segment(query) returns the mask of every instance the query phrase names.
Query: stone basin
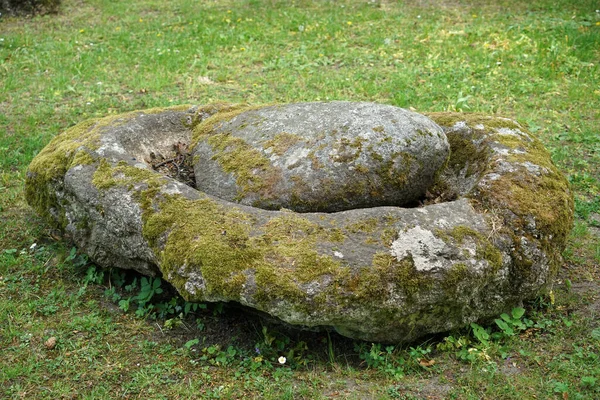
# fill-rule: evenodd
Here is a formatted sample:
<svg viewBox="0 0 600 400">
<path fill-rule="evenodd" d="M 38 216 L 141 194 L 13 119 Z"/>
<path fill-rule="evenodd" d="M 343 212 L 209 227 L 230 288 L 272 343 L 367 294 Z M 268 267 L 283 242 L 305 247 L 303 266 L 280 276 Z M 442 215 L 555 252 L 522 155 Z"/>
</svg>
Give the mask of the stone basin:
<svg viewBox="0 0 600 400">
<path fill-rule="evenodd" d="M 49 222 L 64 231 L 99 266 L 139 270 L 142 274 L 163 276 L 187 301 L 216 301 L 237 302 L 299 327 L 331 329 L 351 338 L 384 342 L 407 342 L 427 334 L 446 331 L 496 316 L 549 288 L 561 262 L 561 255 L 573 218 L 573 199 L 567 182 L 554 165 L 543 145 L 515 120 L 493 116 L 456 113 L 432 113 L 425 116 L 392 107 L 373 104 L 336 102 L 254 107 L 225 104 L 146 110 L 86 121 L 55 137 L 32 162 L 27 173 L 26 196 L 30 205 Z M 414 163 L 397 164 L 388 175 L 394 177 L 407 171 L 415 174 L 387 194 L 389 183 L 369 173 L 408 149 L 423 130 L 426 125 L 436 151 Z M 308 154 L 319 147 L 330 149 L 310 164 L 315 170 L 302 177 L 319 182 L 308 190 L 306 179 L 262 180 L 259 186 L 247 185 L 268 168 L 283 169 L 295 154 Z M 168 160 L 183 156 L 181 146 L 190 150 L 186 165 L 195 170 L 195 187 L 157 169 L 157 158 Z M 408 116 L 406 126 L 386 141 L 394 146 L 370 152 L 370 165 L 356 147 L 342 147 L 358 137 L 373 141 L 361 143 L 361 149 L 376 149 L 378 131 L 392 131 L 394 119 L 388 113 Z M 304 119 L 285 130 L 285 111 L 325 119 L 325 132 L 303 133 L 291 128 L 317 129 Z M 348 112 L 366 105 L 373 111 L 354 120 L 353 134 L 329 140 Z M 327 189 L 327 178 L 333 176 L 337 186 L 324 201 L 313 202 L 301 194 Z M 240 154 L 260 156 L 265 160 L 236 170 L 230 161 Z M 361 178 L 365 188 L 338 202 L 338 191 Z M 331 164 L 337 163 L 329 176 L 314 166 L 327 165 L 325 154 L 333 154 Z M 265 137 L 247 131 L 251 118 Z M 368 203 L 367 191 L 384 200 Z M 373 115 L 380 115 L 386 122 L 373 126 Z M 367 164 L 363 176 L 357 176 L 357 165 Z M 431 159 L 431 169 L 412 167 L 426 164 Z M 427 152 L 427 140 L 416 148 Z M 273 181 L 273 193 L 264 190 Z M 283 148 L 277 138 L 285 139 Z"/>
</svg>

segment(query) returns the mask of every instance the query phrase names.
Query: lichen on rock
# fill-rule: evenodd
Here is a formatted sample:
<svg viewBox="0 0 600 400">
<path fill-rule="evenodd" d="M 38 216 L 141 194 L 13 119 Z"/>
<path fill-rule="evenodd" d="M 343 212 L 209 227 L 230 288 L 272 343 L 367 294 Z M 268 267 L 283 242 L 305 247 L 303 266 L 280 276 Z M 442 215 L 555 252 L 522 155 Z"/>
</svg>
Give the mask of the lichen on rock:
<svg viewBox="0 0 600 400">
<path fill-rule="evenodd" d="M 26 199 L 43 216 L 70 235 L 78 247 L 100 266 L 134 269 L 148 275 L 161 275 L 188 301 L 234 301 L 298 326 L 334 329 L 346 336 L 370 341 L 401 342 L 493 317 L 532 297 L 552 283 L 572 220 L 573 202 L 569 187 L 539 141 L 514 120 L 482 115 L 441 112 L 418 117 L 409 138 L 395 133 L 398 110 L 392 107 L 337 102 L 298 106 L 257 106 L 219 104 L 138 112 L 85 122 L 56 137 L 31 163 L 26 182 Z M 168 159 L 174 143 L 184 143 L 195 149 L 196 173 L 197 182 L 211 182 L 209 191 L 201 191 L 154 170 L 148 155 Z M 409 184 L 423 173 L 429 181 L 412 202 L 351 203 L 362 196 L 383 197 L 387 186 Z M 440 165 L 424 173 L 425 151 L 448 142 L 451 155 L 440 153 Z M 330 118 L 343 112 L 359 116 L 348 126 L 334 119 L 322 122 L 320 131 L 305 120 Z M 350 175 L 341 189 L 333 189 L 338 180 L 335 166 L 344 168 Z M 374 122 L 359 112 L 363 108 L 380 111 L 386 117 Z M 312 112 L 311 116 L 287 123 L 290 110 Z M 324 192 L 324 197 L 312 202 L 305 193 Z M 338 202 L 341 191 L 349 198 Z M 298 209 L 280 209 L 288 204 Z M 312 175 L 296 171 L 311 170 Z"/>
<path fill-rule="evenodd" d="M 305 103 L 236 110 L 227 114 L 215 116 L 196 128 L 194 156 L 196 160 L 195 171 L 197 175 L 212 176 L 210 180 L 200 180 L 199 189 L 227 200 L 262 208 L 274 209 L 287 208 L 299 212 L 320 211 L 329 212 L 355 208 L 389 205 L 403 205 L 416 201 L 422 196 L 446 161 L 450 148 L 441 128 L 428 119 L 416 113 L 390 106 L 367 103 L 330 102 L 326 103 Z"/>
</svg>

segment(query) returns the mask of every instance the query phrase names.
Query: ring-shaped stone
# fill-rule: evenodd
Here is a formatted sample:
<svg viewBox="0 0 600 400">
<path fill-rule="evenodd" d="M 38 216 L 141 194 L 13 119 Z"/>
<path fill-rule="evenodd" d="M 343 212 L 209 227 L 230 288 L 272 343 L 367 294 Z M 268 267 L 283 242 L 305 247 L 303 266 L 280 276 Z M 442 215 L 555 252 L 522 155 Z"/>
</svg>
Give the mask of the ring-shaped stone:
<svg viewBox="0 0 600 400">
<path fill-rule="evenodd" d="M 82 122 L 53 139 L 32 162 L 26 176 L 26 198 L 36 211 L 68 235 L 99 266 L 133 269 L 147 275 L 161 275 L 188 301 L 233 301 L 299 326 L 332 328 L 346 336 L 370 341 L 405 342 L 426 334 L 450 330 L 478 320 L 493 317 L 534 296 L 553 282 L 573 217 L 573 202 L 569 185 L 551 161 L 548 152 L 521 124 L 509 119 L 485 115 L 454 113 L 427 114 L 444 130 L 452 151 L 444 169 L 438 174 L 419 207 L 380 206 L 326 213 L 267 210 L 225 200 L 202 192 L 154 170 L 145 159 L 150 154 L 170 154 L 175 143 L 191 143 L 200 128 L 216 118 L 225 122 L 244 109 L 226 104 L 147 110 Z"/>
</svg>

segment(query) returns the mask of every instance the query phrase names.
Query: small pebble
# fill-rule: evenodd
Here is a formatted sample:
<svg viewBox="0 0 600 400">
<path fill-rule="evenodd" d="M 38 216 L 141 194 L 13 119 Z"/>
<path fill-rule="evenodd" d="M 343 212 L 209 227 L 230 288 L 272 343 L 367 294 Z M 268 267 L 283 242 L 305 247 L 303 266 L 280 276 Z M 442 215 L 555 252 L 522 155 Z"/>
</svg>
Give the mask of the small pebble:
<svg viewBox="0 0 600 400">
<path fill-rule="evenodd" d="M 50 337 L 44 344 L 46 348 L 50 350 L 54 349 L 57 343 L 57 341 L 56 337 Z"/>
</svg>

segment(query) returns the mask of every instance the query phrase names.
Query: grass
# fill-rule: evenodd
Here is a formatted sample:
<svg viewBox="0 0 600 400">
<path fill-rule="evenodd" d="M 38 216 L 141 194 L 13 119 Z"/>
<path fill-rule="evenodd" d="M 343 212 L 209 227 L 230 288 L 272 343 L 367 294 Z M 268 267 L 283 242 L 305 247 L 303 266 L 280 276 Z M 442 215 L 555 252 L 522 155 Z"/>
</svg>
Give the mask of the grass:
<svg viewBox="0 0 600 400">
<path fill-rule="evenodd" d="M 60 14 L 20 19 L 0 18 L 0 292 L 0 398 L 238 398 L 243 396 L 273 398 L 326 398 L 473 399 L 572 398 L 591 399 L 600 397 L 599 265 L 600 261 L 600 12 L 594 0 L 508 2 L 504 0 L 298 1 L 156 1 L 63 0 Z M 141 277 L 96 269 L 81 255 L 71 254 L 67 238 L 60 238 L 36 217 L 23 201 L 23 183 L 28 163 L 53 136 L 83 119 L 156 106 L 217 101 L 260 103 L 329 100 L 372 100 L 425 112 L 455 110 L 494 113 L 522 120 L 541 138 L 575 190 L 577 218 L 553 294 L 526 305 L 526 326 L 510 335 L 491 320 L 484 328 L 470 327 L 404 347 L 357 343 L 335 335 L 288 330 L 229 306 L 213 305 L 179 316 L 180 299 L 165 318 L 140 318 L 135 315 L 136 300 L 128 313 L 118 303 L 136 296 Z M 152 316 L 174 296 L 164 283 L 164 292 L 142 307 L 141 315 Z M 54 348 L 46 341 L 54 336 Z"/>
</svg>

